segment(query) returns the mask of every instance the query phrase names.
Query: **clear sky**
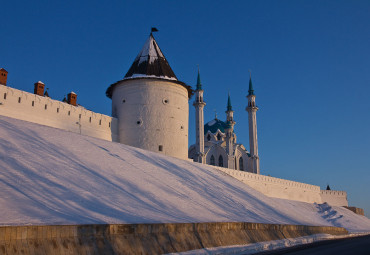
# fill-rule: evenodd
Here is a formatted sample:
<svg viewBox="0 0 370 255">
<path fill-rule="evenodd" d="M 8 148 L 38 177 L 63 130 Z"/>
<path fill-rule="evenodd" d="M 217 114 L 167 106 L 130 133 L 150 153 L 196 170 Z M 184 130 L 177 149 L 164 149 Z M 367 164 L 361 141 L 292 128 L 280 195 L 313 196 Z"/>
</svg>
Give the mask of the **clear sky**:
<svg viewBox="0 0 370 255">
<path fill-rule="evenodd" d="M 196 82 L 197 64 L 199 64 L 206 102 L 205 113 L 206 122 L 214 118 L 214 111 L 224 120 L 228 93 L 230 91 L 236 122 L 235 130 L 239 142 L 249 148 L 247 114 L 245 110 L 249 75 L 247 70 L 251 70 L 258 108 L 257 116 L 259 147 L 262 174 L 319 185 L 324 189 L 328 183 L 334 189 L 347 191 L 350 205 L 362 207 L 370 217 L 370 101 L 370 1 L 320 1 L 316 0 L 296 1 L 140 1 L 5 1 L 1 2 L 0 41 L 0 66 L 8 70 L 8 86 L 32 92 L 34 82 L 40 80 L 45 83 L 52 98 L 61 100 L 69 91 L 78 93 L 78 103 L 91 110 L 111 115 L 111 100 L 105 97 L 105 90 L 111 84 L 123 78 L 148 37 L 152 25 L 160 29 L 154 36 L 179 80 L 193 86 Z M 194 143 L 194 108 L 190 103 L 189 144 Z"/>
</svg>

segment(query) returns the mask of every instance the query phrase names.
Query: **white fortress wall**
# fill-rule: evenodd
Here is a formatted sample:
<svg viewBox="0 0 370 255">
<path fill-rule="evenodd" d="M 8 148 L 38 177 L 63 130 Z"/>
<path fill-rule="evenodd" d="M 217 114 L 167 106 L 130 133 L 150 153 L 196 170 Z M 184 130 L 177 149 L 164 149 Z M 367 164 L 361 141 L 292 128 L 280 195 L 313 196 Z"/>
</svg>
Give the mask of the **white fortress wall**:
<svg viewBox="0 0 370 255">
<path fill-rule="evenodd" d="M 0 115 L 40 124 L 90 136 L 110 141 L 118 141 L 118 122 L 116 118 L 90 111 L 80 106 L 74 106 L 66 103 L 30 93 L 5 86 L 0 85 Z"/>
<path fill-rule="evenodd" d="M 321 197 L 323 202 L 327 202 L 329 204 L 333 206 L 348 206 L 347 194 L 348 193 L 344 191 L 328 190 L 321 190 Z"/>
</svg>

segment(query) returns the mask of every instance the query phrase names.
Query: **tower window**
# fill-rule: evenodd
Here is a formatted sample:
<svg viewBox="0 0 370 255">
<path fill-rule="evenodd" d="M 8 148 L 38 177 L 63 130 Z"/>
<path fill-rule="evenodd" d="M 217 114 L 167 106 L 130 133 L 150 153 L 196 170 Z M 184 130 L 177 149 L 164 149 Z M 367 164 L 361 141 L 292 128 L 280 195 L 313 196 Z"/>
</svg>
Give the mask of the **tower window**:
<svg viewBox="0 0 370 255">
<path fill-rule="evenodd" d="M 218 164 L 221 168 L 222 167 L 224 166 L 223 162 L 223 158 L 220 154 L 218 161 L 219 161 Z"/>
<path fill-rule="evenodd" d="M 139 125 L 143 122 L 140 121 L 135 122 L 138 124 L 136 125 Z"/>
<path fill-rule="evenodd" d="M 212 155 L 210 159 L 210 165 L 215 165 L 215 157 Z"/>
<path fill-rule="evenodd" d="M 4 93 L 4 99 L 6 99 L 7 95 L 8 94 Z"/>
<path fill-rule="evenodd" d="M 18 98 L 18 103 L 21 103 L 21 97 Z"/>
<path fill-rule="evenodd" d="M 68 115 L 70 115 L 70 111 L 68 111 Z"/>
<path fill-rule="evenodd" d="M 163 104 L 169 104 L 169 99 L 164 99 L 162 100 Z"/>
<path fill-rule="evenodd" d="M 102 120 L 99 120 L 99 125 L 101 125 Z"/>
<path fill-rule="evenodd" d="M 46 103 L 44 108 L 45 108 L 46 111 L 47 107 L 47 105 Z"/>
<path fill-rule="evenodd" d="M 91 124 L 91 119 L 92 119 L 90 116 L 89 121 Z"/>
<path fill-rule="evenodd" d="M 159 145 L 159 151 L 163 151 L 163 145 Z"/>
<path fill-rule="evenodd" d="M 111 127 L 111 122 L 109 122 L 109 127 Z"/>
<path fill-rule="evenodd" d="M 207 136 L 207 140 L 210 141 L 211 139 L 211 137 L 209 133 Z"/>
<path fill-rule="evenodd" d="M 59 108 L 57 108 L 57 113 L 59 113 Z"/>
<path fill-rule="evenodd" d="M 125 103 L 127 101 L 124 99 L 123 98 L 122 103 Z"/>
<path fill-rule="evenodd" d="M 241 156 L 239 159 L 239 170 L 243 171 L 244 169 L 243 163 L 243 159 Z"/>
<path fill-rule="evenodd" d="M 81 114 L 79 114 L 79 118 L 81 119 Z"/>
<path fill-rule="evenodd" d="M 181 126 L 182 131 L 184 128 L 184 126 Z"/>
<path fill-rule="evenodd" d="M 34 106 L 34 101 L 32 101 L 32 106 Z"/>
</svg>

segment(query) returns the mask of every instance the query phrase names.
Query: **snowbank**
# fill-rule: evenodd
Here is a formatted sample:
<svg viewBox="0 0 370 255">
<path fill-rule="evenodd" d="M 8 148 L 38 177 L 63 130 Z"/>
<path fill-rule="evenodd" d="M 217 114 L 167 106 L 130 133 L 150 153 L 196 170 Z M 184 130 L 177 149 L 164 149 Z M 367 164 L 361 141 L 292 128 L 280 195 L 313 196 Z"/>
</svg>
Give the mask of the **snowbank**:
<svg viewBox="0 0 370 255">
<path fill-rule="evenodd" d="M 153 223 L 198 222 L 222 222 L 226 221 L 327 226 L 341 226 L 353 232 L 370 231 L 370 220 L 363 216 L 357 215 L 347 209 L 272 198 L 267 197 L 237 180 L 208 166 L 174 158 L 127 146 L 31 123 L 0 116 L 0 225 L 42 225 L 46 224 Z"/>
</svg>

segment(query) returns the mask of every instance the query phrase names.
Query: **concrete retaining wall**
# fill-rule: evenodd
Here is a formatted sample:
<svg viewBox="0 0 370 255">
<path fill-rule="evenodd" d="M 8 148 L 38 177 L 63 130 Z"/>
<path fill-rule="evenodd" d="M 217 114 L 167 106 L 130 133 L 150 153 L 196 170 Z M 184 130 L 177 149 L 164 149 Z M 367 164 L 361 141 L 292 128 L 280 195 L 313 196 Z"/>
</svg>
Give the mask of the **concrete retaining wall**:
<svg viewBox="0 0 370 255">
<path fill-rule="evenodd" d="M 349 233 L 343 228 L 288 225 L 263 224 L 238 222 L 224 223 L 180 223 L 158 224 L 135 224 L 113 225 L 76 225 L 54 226 L 8 226 L 0 227 L 0 254 L 36 254 L 40 255 L 47 254 L 158 254 L 221 246 L 243 244 L 303 236 L 321 233 L 337 235 Z"/>
</svg>

